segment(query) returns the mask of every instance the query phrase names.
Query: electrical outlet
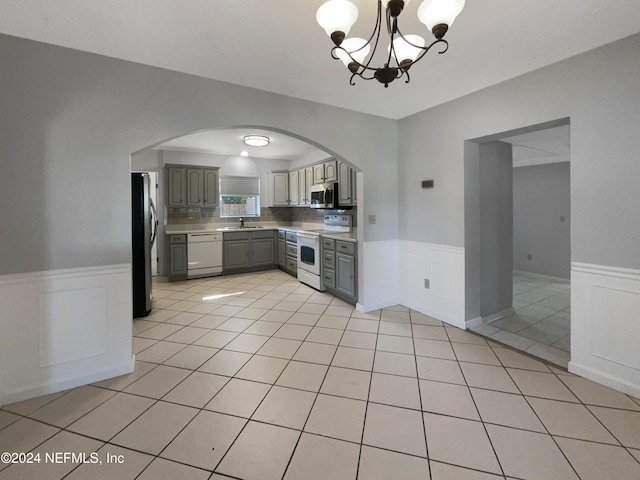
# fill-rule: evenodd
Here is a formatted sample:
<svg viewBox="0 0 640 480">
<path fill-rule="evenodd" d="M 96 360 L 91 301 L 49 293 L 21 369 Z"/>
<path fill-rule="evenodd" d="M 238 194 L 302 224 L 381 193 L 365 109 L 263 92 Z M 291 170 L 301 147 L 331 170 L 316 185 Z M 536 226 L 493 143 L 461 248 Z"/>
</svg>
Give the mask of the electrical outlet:
<svg viewBox="0 0 640 480">
<path fill-rule="evenodd" d="M 531 254 L 527 254 L 527 260 L 531 261 L 532 260 L 532 256 Z"/>
<path fill-rule="evenodd" d="M 376 215 L 368 215 L 368 223 L 371 224 L 376 224 Z"/>
<path fill-rule="evenodd" d="M 424 280 L 424 287 L 428 289 L 430 288 L 430 280 L 426 278 Z"/>
</svg>

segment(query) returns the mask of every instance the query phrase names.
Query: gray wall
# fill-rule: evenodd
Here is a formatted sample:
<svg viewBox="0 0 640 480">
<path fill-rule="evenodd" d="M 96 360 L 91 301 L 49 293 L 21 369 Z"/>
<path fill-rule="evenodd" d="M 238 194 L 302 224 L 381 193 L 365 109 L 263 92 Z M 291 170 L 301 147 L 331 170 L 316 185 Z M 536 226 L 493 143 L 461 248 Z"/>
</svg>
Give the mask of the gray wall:
<svg viewBox="0 0 640 480">
<path fill-rule="evenodd" d="M 203 129 L 245 125 L 266 126 L 309 140 L 340 158 L 344 158 L 366 172 L 364 188 L 364 214 L 377 214 L 377 225 L 364 225 L 364 240 L 397 239 L 397 129 L 394 121 L 225 83 L 7 36 L 0 35 L 0 157 L 2 161 L 0 180 L 0 203 L 4 212 L 0 217 L 0 274 L 130 263 L 130 154 L 170 138 Z"/>
<path fill-rule="evenodd" d="M 570 166 L 569 162 L 513 168 L 513 269 L 539 274 L 547 275 L 569 279 L 570 275 Z M 533 257 L 530 261 L 526 258 L 529 254 Z M 560 220 L 564 216 L 564 223 Z"/>
<path fill-rule="evenodd" d="M 480 248 L 480 314 L 484 318 L 504 311 L 512 307 L 513 247 L 513 188 L 512 145 L 504 142 L 491 142 L 480 145 L 479 150 Z"/>
<path fill-rule="evenodd" d="M 465 175 L 475 172 L 465 172 L 464 141 L 570 117 L 572 169 L 571 174 L 571 253 L 573 261 L 639 269 L 640 265 L 640 224 L 638 220 L 640 164 L 637 159 L 640 148 L 640 106 L 640 34 L 403 119 L 399 121 L 398 140 L 399 184 L 403 186 L 399 191 L 399 239 L 457 246 L 465 246 Z M 428 203 L 417 201 L 421 196 L 419 180 L 432 177 L 437 181 Z"/>
</svg>

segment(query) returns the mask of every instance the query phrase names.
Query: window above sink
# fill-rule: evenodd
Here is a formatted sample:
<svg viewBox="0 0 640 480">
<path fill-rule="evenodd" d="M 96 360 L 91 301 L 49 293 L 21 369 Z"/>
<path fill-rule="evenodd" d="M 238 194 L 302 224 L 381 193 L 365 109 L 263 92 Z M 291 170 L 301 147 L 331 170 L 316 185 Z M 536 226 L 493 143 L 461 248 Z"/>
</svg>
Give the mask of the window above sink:
<svg viewBox="0 0 640 480">
<path fill-rule="evenodd" d="M 239 217 L 260 217 L 260 177 L 232 176 L 220 176 L 220 218 Z"/>
</svg>

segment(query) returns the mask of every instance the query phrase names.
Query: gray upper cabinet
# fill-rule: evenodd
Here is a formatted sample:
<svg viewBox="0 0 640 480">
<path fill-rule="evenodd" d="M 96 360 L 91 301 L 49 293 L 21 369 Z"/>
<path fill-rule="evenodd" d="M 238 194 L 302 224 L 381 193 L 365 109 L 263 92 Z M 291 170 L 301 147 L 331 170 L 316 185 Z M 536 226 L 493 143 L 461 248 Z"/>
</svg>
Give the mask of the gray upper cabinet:
<svg viewBox="0 0 640 480">
<path fill-rule="evenodd" d="M 299 189 L 299 180 L 298 171 L 289 173 L 289 200 L 291 206 L 296 206 L 301 204 L 301 201 Z"/>
<path fill-rule="evenodd" d="M 187 176 L 187 206 L 202 206 L 204 198 L 203 192 L 204 190 L 203 169 L 186 168 Z"/>
<path fill-rule="evenodd" d="M 298 205 L 309 205 L 309 191 L 307 185 L 307 170 L 311 169 L 301 169 L 296 172 L 297 177 L 298 197 Z"/>
<path fill-rule="evenodd" d="M 272 172 L 273 188 L 273 199 L 272 206 L 290 206 L 289 197 L 290 194 L 289 189 L 289 172 Z"/>
<path fill-rule="evenodd" d="M 313 171 L 313 185 L 316 185 L 324 183 L 324 164 L 319 164 L 321 165 L 316 165 L 312 167 Z"/>
<path fill-rule="evenodd" d="M 183 167 L 167 167 L 168 188 L 167 203 L 169 207 L 175 207 L 186 206 L 186 169 Z"/>
<path fill-rule="evenodd" d="M 293 207 L 296 205 L 301 206 L 310 205 L 310 192 L 313 181 L 313 174 L 314 170 L 313 167 L 308 167 L 290 173 L 289 181 L 290 195 L 290 203 Z"/>
<path fill-rule="evenodd" d="M 356 204 L 354 192 L 354 172 L 348 165 L 342 162 L 338 162 L 339 180 L 339 205 L 344 206 L 351 206 Z"/>
<path fill-rule="evenodd" d="M 325 179 L 325 183 L 330 182 L 338 182 L 338 174 L 337 161 L 324 162 Z"/>
<path fill-rule="evenodd" d="M 304 169 L 305 171 L 305 205 L 310 205 L 311 197 L 311 188 L 313 184 L 313 167 L 308 167 Z"/>
<path fill-rule="evenodd" d="M 218 205 L 219 193 L 219 173 L 217 169 L 204 169 L 203 172 L 204 181 L 204 185 L 203 206 L 208 207 L 214 207 Z"/>
<path fill-rule="evenodd" d="M 338 174 L 337 161 L 333 160 L 333 161 L 326 162 L 313 166 L 313 184 L 316 185 L 330 182 L 334 182 L 338 181 Z"/>
<path fill-rule="evenodd" d="M 168 179 L 168 188 L 167 205 L 170 207 L 215 207 L 218 203 L 218 168 L 212 168 L 172 166 L 168 166 L 166 170 Z"/>
</svg>

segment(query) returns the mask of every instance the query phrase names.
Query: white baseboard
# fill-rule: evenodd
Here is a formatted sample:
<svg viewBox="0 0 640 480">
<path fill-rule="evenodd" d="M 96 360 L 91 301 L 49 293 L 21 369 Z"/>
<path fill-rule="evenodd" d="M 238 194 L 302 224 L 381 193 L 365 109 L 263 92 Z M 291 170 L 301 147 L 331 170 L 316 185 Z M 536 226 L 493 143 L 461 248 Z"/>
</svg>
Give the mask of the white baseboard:
<svg viewBox="0 0 640 480">
<path fill-rule="evenodd" d="M 513 307 L 509 307 L 509 308 L 499 312 L 493 314 L 486 317 L 482 317 L 482 323 L 489 323 L 500 319 L 506 317 L 515 313 L 515 311 Z"/>
<path fill-rule="evenodd" d="M 104 380 L 133 372 L 135 365 L 135 356 L 132 356 L 131 361 L 128 365 L 122 365 L 99 372 L 95 372 L 87 375 L 66 380 L 62 380 L 54 383 L 49 383 L 6 394 L 0 397 L 0 406 L 7 405 L 29 399 L 74 388 L 80 386 L 98 382 Z"/>
<path fill-rule="evenodd" d="M 632 383 L 623 378 L 614 377 L 601 371 L 589 368 L 570 360 L 568 368 L 570 372 L 611 388 L 623 392 L 636 398 L 640 398 L 640 385 Z"/>
<path fill-rule="evenodd" d="M 465 323 L 466 329 L 468 329 L 475 328 L 484 324 L 485 323 L 482 317 L 479 316 L 472 319 L 466 321 Z"/>
<path fill-rule="evenodd" d="M 559 283 L 570 283 L 570 279 L 559 277 L 541 274 L 514 269 L 512 273 L 535 278 L 552 281 Z"/>
<path fill-rule="evenodd" d="M 132 309 L 131 266 L 127 264 L 87 267 L 63 270 L 6 275 L 0 276 L 0 303 L 3 309 L 2 333 L 0 341 L 0 402 L 15 401 L 71 387 L 125 373 L 131 369 L 132 349 Z"/>
</svg>

